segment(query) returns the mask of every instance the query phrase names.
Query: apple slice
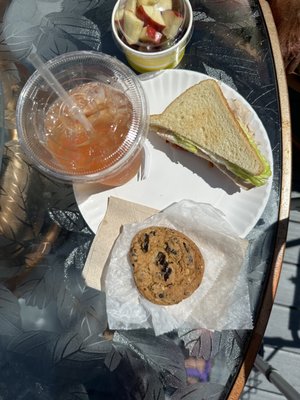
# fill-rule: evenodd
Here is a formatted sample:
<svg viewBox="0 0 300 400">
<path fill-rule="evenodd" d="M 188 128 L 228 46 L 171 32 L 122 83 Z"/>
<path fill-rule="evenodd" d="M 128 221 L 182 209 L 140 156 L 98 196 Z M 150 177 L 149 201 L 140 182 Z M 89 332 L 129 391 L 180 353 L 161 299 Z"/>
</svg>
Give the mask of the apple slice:
<svg viewBox="0 0 300 400">
<path fill-rule="evenodd" d="M 114 19 L 115 22 L 119 22 L 119 24 L 122 20 L 124 16 L 124 10 L 123 8 L 119 8 L 118 10 L 117 8 Z"/>
<path fill-rule="evenodd" d="M 144 23 L 138 18 L 136 16 L 133 12 L 126 10 L 124 12 L 124 34 L 127 41 L 129 45 L 132 45 L 138 43 L 141 31 L 142 31 Z"/>
<path fill-rule="evenodd" d="M 173 6 L 172 4 L 172 0 L 158 0 L 157 7 L 160 11 L 171 10 L 172 10 Z"/>
<path fill-rule="evenodd" d="M 172 10 L 167 10 L 162 12 L 162 16 L 165 22 L 166 26 L 162 31 L 168 40 L 169 39 L 176 37 L 181 26 L 183 22 L 183 18 L 181 14 L 179 12 Z"/>
<path fill-rule="evenodd" d="M 152 26 L 148 25 L 144 27 L 143 28 L 140 35 L 140 40 L 144 42 L 151 42 L 149 43 L 159 44 L 162 37 L 162 33 L 154 29 Z"/>
<path fill-rule="evenodd" d="M 127 0 L 125 4 L 125 5 L 124 9 L 130 11 L 134 13 L 136 12 L 137 2 L 137 0 Z"/>
<path fill-rule="evenodd" d="M 137 14 L 137 17 L 144 21 L 145 25 L 149 25 L 153 27 L 154 29 L 158 31 L 162 31 L 166 26 L 166 25 L 162 16 L 161 12 L 155 7 L 157 6 L 152 6 L 140 5 L 142 6 L 138 6 L 136 16 Z"/>
<path fill-rule="evenodd" d="M 151 5 L 149 6 L 157 4 L 159 0 L 138 0 L 138 6 L 141 5 Z"/>
</svg>

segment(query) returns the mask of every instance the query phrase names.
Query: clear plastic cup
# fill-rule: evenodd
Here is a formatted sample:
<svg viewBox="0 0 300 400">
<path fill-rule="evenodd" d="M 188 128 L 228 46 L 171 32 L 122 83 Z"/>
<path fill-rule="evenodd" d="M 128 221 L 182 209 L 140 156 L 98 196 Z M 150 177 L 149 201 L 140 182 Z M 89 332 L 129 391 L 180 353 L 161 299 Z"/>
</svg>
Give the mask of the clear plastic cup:
<svg viewBox="0 0 300 400">
<path fill-rule="evenodd" d="M 81 51 L 77 51 L 59 56 L 47 62 L 46 65 L 73 99 L 91 123 L 92 130 L 88 132 L 74 116 L 71 111 L 58 97 L 37 71 L 29 79 L 22 90 L 18 101 L 16 116 L 19 139 L 24 151 L 33 163 L 43 172 L 57 179 L 72 182 L 99 182 L 106 185 L 119 186 L 131 179 L 137 172 L 141 163 L 143 152 L 143 145 L 149 129 L 149 116 L 147 103 L 144 91 L 137 77 L 129 68 L 114 57 L 102 53 Z"/>
<path fill-rule="evenodd" d="M 118 0 L 113 10 L 112 17 L 112 29 L 115 40 L 124 53 L 130 66 L 137 71 L 142 73 L 177 67 L 184 55 L 186 46 L 191 38 L 193 20 L 192 9 L 189 0 Z"/>
</svg>

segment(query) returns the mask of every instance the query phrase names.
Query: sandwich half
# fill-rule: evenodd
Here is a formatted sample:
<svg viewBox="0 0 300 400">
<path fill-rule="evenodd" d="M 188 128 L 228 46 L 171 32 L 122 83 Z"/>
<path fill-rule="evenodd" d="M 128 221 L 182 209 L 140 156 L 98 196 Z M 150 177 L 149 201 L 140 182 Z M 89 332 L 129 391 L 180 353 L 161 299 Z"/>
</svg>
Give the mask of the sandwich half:
<svg viewBox="0 0 300 400">
<path fill-rule="evenodd" d="M 229 106 L 217 82 L 211 79 L 207 79 L 191 87 L 179 96 L 160 114 L 152 115 L 150 119 L 151 127 L 158 135 L 194 154 L 210 161 L 232 179 L 237 185 L 247 189 L 264 185 L 271 174 L 270 165 L 259 150 L 252 136 L 238 120 Z"/>
</svg>

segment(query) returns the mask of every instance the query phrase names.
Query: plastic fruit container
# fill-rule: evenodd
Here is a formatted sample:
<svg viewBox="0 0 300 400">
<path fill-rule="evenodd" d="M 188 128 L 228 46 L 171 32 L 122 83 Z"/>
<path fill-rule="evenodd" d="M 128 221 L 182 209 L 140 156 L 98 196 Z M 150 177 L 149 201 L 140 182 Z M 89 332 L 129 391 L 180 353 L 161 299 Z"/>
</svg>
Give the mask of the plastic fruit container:
<svg viewBox="0 0 300 400">
<path fill-rule="evenodd" d="M 185 49 L 191 37 L 193 20 L 191 6 L 189 0 L 119 0 L 115 6 L 112 15 L 112 27 L 113 35 L 118 45 L 124 53 L 130 66 L 139 72 L 147 72 L 176 67 L 184 56 Z"/>
</svg>

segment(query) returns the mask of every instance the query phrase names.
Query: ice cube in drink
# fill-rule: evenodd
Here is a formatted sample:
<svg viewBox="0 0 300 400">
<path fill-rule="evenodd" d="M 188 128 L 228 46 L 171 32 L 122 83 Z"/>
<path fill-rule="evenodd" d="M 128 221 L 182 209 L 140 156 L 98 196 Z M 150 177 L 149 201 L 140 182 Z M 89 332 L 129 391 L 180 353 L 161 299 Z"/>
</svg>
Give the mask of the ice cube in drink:
<svg viewBox="0 0 300 400">
<path fill-rule="evenodd" d="M 85 174 L 92 174 L 105 169 L 113 165 L 122 158 L 127 150 L 127 141 L 133 115 L 133 107 L 128 97 L 121 91 L 107 84 L 99 82 L 89 82 L 71 89 L 69 93 L 91 123 L 92 131 L 86 131 L 79 121 L 72 115 L 72 111 L 59 100 L 52 104 L 46 114 L 45 127 L 48 149 L 59 164 L 69 172 L 73 172 Z M 110 184 L 120 184 L 135 175 L 141 160 L 136 156 L 133 160 L 125 165 L 117 176 L 108 179 L 103 183 Z"/>
</svg>

